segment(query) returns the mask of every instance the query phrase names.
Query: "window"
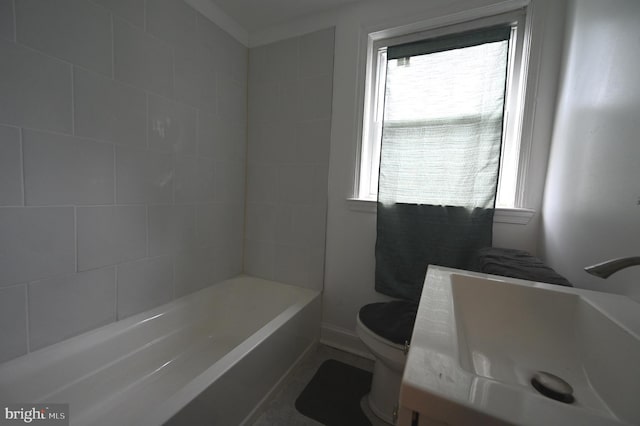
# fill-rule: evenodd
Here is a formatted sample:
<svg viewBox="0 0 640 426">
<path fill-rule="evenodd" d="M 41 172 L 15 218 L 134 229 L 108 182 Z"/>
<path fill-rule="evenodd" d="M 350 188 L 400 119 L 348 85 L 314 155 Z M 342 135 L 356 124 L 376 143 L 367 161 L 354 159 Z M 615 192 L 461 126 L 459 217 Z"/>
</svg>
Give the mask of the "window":
<svg viewBox="0 0 640 426">
<path fill-rule="evenodd" d="M 365 200 L 375 200 L 377 196 L 379 163 L 383 118 L 385 114 L 385 92 L 388 74 L 394 72 L 392 76 L 396 91 L 406 91 L 407 107 L 396 108 L 395 119 L 403 119 L 398 114 L 406 114 L 407 121 L 412 119 L 411 96 L 415 78 L 429 78 L 424 69 L 420 70 L 422 56 L 402 55 L 390 61 L 386 60 L 389 49 L 397 51 L 399 46 L 419 45 L 422 40 L 432 41 L 445 36 L 455 35 L 498 26 L 510 28 L 507 60 L 508 66 L 503 127 L 502 132 L 503 138 L 497 199 L 496 206 L 503 208 L 522 207 L 522 182 L 520 168 L 521 153 L 526 151 L 521 143 L 522 105 L 526 49 L 524 26 L 524 11 L 518 11 L 492 17 L 392 38 L 370 40 L 368 60 L 359 175 L 356 197 Z M 437 111 L 438 119 L 448 119 L 452 122 L 465 119 L 464 107 L 448 110 Z M 419 108 L 424 109 L 424 102 L 418 100 Z M 432 60 L 436 58 L 437 52 L 426 56 L 432 56 Z M 443 70 L 452 65 L 443 64 Z M 401 79 L 406 76 L 404 87 Z M 408 71 L 414 66 L 415 72 Z M 387 115 L 391 107 L 387 105 Z M 396 72 L 404 68 L 405 72 Z M 452 51 L 453 47 L 446 49 Z"/>
</svg>

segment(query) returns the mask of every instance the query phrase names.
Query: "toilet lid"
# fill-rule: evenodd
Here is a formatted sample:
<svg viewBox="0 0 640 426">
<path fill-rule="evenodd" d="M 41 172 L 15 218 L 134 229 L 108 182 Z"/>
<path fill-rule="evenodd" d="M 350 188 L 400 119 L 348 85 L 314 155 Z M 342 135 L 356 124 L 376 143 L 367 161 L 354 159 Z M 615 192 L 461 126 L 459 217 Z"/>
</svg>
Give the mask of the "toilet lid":
<svg viewBox="0 0 640 426">
<path fill-rule="evenodd" d="M 376 334 L 394 343 L 403 344 L 406 342 L 410 342 L 418 307 L 418 303 L 410 301 L 393 301 L 391 302 L 374 303 L 363 306 L 360 310 L 359 315 L 360 321 L 368 328 Z"/>
</svg>

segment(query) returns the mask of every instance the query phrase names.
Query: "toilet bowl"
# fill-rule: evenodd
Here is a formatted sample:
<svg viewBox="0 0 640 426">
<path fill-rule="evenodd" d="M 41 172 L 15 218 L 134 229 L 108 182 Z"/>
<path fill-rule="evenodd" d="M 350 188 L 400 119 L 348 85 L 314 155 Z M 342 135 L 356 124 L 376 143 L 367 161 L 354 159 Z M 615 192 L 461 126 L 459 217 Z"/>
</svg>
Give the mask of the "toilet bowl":
<svg viewBox="0 0 640 426">
<path fill-rule="evenodd" d="M 371 390 L 366 397 L 370 409 L 377 417 L 390 424 L 395 423 L 400 386 L 406 360 L 406 354 L 418 305 L 411 302 L 390 302 L 367 305 L 360 310 L 357 318 L 356 333 L 375 357 L 375 362 Z M 409 313 L 404 313 L 397 317 L 398 307 L 402 309 L 409 309 Z M 388 323 L 394 328 L 390 333 Z M 391 303 L 392 310 L 387 309 Z"/>
<path fill-rule="evenodd" d="M 375 362 L 371 389 L 366 398 L 372 412 L 378 417 L 390 424 L 394 424 L 394 419 L 405 360 L 404 346 L 396 344 L 377 335 L 363 324 L 358 316 L 356 328 L 357 335 L 373 354 L 375 358 Z"/>
</svg>

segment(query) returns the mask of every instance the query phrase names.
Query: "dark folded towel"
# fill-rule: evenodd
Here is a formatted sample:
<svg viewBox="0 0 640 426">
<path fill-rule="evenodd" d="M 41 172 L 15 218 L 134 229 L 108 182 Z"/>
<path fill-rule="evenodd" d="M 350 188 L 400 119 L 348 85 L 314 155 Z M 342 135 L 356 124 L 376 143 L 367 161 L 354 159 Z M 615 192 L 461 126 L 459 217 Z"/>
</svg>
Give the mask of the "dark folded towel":
<svg viewBox="0 0 640 426">
<path fill-rule="evenodd" d="M 487 247 L 477 251 L 474 257 L 473 270 L 484 273 L 559 285 L 572 287 L 572 284 L 565 278 L 546 265 L 540 260 L 525 251 L 491 247 Z"/>
</svg>

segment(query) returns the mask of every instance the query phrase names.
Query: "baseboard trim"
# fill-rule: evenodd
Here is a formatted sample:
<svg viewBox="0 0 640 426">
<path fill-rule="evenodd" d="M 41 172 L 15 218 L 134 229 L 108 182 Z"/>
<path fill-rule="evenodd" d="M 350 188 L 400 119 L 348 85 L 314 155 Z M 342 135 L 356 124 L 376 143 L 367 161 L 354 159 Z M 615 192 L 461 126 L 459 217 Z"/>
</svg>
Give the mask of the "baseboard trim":
<svg viewBox="0 0 640 426">
<path fill-rule="evenodd" d="M 354 331 L 326 323 L 322 323 L 321 328 L 320 343 L 369 359 L 376 360 L 371 353 L 355 333 Z"/>
</svg>

